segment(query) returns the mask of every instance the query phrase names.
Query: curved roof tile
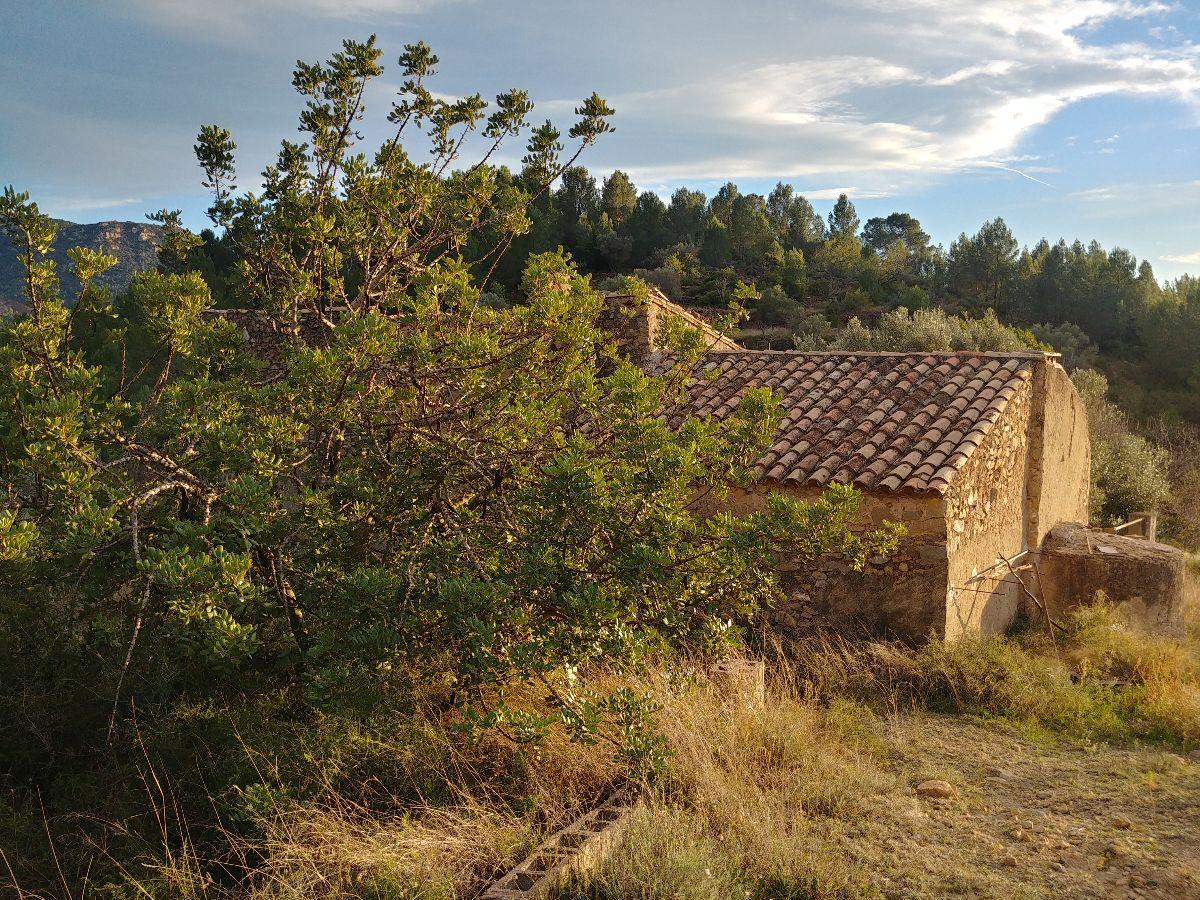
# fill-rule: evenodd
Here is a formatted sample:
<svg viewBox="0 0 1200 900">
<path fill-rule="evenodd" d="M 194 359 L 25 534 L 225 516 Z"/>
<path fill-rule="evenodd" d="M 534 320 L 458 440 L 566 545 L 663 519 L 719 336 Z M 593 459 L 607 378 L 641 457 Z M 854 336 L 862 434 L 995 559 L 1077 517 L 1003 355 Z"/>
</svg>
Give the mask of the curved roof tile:
<svg viewBox="0 0 1200 900">
<path fill-rule="evenodd" d="M 978 447 L 1021 384 L 1031 379 L 1038 353 L 1004 355 L 961 352 L 949 354 L 894 353 L 731 351 L 710 351 L 697 368 L 707 374 L 690 381 L 687 402 L 670 410 L 666 417 L 676 424 L 689 415 L 722 419 L 731 414 L 748 388 L 770 384 L 782 398 L 784 419 L 769 450 L 757 461 L 757 477 L 768 482 L 821 485 L 836 481 L 853 483 L 865 490 L 944 494 L 971 453 Z M 671 361 L 661 355 L 650 369 L 662 371 Z"/>
</svg>

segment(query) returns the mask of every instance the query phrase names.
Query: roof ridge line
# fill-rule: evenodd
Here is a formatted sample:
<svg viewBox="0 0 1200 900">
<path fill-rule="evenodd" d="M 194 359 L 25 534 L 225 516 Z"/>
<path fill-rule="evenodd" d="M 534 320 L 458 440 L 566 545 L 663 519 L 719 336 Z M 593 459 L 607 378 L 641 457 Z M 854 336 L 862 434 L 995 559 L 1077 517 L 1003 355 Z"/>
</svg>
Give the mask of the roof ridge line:
<svg viewBox="0 0 1200 900">
<path fill-rule="evenodd" d="M 979 357 L 1009 359 L 1027 359 L 1034 360 L 1060 358 L 1061 353 L 1031 350 L 1015 351 L 989 351 L 967 350 L 935 351 L 877 351 L 855 350 L 788 350 L 743 348 L 738 350 L 712 350 L 707 352 L 713 355 L 737 355 L 744 354 L 790 356 L 797 357 L 844 357 L 849 356 L 887 358 L 910 357 L 935 357 L 939 358 L 962 357 Z"/>
</svg>

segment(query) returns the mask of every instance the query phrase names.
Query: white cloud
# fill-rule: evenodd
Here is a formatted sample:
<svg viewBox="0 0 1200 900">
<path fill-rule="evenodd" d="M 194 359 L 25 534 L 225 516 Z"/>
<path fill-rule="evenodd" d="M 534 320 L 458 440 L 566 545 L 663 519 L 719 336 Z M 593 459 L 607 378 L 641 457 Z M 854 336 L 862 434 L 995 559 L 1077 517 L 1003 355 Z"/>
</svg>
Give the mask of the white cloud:
<svg viewBox="0 0 1200 900">
<path fill-rule="evenodd" d="M 1140 22 L 1171 10 L 1165 3 L 1139 0 L 1001 0 L 981 4 L 950 0 L 858 0 L 838 5 L 830 3 L 811 11 L 811 37 L 792 51 L 793 59 L 745 67 L 734 60 L 702 79 L 612 98 L 620 123 L 634 129 L 644 122 L 675 131 L 679 138 L 652 159 L 644 155 L 638 171 L 652 181 L 787 177 L 839 179 L 878 191 L 883 184 L 916 186 L 955 172 L 1007 168 L 1015 175 L 1046 184 L 1010 161 L 1026 138 L 1075 103 L 1116 95 L 1173 97 L 1200 115 L 1200 47 L 1182 40 L 1171 46 L 1140 42 L 1102 43 L 1095 26 L 1123 21 L 1122 30 L 1133 35 L 1150 27 Z M 1119 135 L 1096 141 L 1107 150 Z"/>
<path fill-rule="evenodd" d="M 1185 264 L 1200 264 L 1200 249 L 1194 252 L 1177 255 L 1165 255 L 1159 257 L 1164 261 Z"/>
<path fill-rule="evenodd" d="M 549 24 L 534 14 L 540 0 L 509 0 L 505 5 L 453 0 L 123 0 L 127 11 L 183 32 L 258 47 L 270 30 L 299 20 L 307 31 L 330 31 L 333 20 L 351 20 L 385 32 L 395 17 L 424 12 L 443 30 L 450 26 L 468 35 L 476 15 L 493 29 L 504 15 L 524 24 L 503 42 L 490 44 L 487 71 L 524 62 L 523 82 L 548 97 L 538 103 L 538 114 L 567 120 L 578 103 L 579 84 L 600 89 L 617 110 L 616 132 L 586 157 L 591 167 L 621 166 L 642 185 L 665 188 L 684 182 L 782 178 L 819 185 L 855 184 L 858 198 L 903 193 L 959 173 L 986 173 L 1043 192 L 1055 178 L 1042 179 L 1083 156 L 1094 163 L 1117 142 L 1113 123 L 1099 134 L 1080 131 L 1067 139 L 1054 168 L 1027 164 L 1026 141 L 1041 128 L 1075 104 L 1115 96 L 1175 99 L 1200 122 L 1200 46 L 1162 25 L 1172 6 L 1155 0 L 798 0 L 788 15 L 773 3 L 748 3 L 742 21 L 730 21 L 720 0 L 691 0 L 689 17 L 670 17 L 662 4 L 644 4 L 617 42 L 588 25 L 630 13 L 619 0 L 593 0 L 577 21 Z M 449 71 L 470 71 L 479 49 L 464 37 L 458 61 L 443 49 Z M 662 40 L 664 15 L 673 30 L 669 43 Z"/>
</svg>

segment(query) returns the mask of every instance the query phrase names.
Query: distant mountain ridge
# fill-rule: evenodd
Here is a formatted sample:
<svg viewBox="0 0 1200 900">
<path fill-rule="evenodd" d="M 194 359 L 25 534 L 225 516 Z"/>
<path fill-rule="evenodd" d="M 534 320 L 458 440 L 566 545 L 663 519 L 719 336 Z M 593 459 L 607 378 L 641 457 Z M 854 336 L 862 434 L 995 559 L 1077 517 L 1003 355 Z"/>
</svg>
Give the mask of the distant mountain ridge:
<svg viewBox="0 0 1200 900">
<path fill-rule="evenodd" d="M 69 303 L 79 286 L 71 274 L 71 263 L 65 253 L 69 248 L 79 246 L 99 250 L 117 257 L 118 263 L 97 280 L 100 285 L 115 292 L 126 289 L 136 271 L 153 268 L 157 265 L 157 251 L 164 230 L 158 225 L 125 221 L 109 221 L 87 224 L 58 220 L 59 228 L 52 255 L 56 261 L 59 275 L 63 282 L 64 296 Z M 24 271 L 16 249 L 0 237 L 0 309 L 22 308 L 25 304 Z"/>
</svg>

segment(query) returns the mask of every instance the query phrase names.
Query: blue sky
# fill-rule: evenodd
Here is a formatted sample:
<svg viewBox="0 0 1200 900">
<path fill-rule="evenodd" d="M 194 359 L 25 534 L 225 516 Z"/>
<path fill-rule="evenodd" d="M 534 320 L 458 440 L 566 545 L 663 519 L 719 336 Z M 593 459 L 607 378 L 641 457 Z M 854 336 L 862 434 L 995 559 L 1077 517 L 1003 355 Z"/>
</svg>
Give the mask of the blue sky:
<svg viewBox="0 0 1200 900">
<path fill-rule="evenodd" d="M 711 191 L 730 178 L 746 190 L 766 191 L 778 180 L 788 181 L 823 209 L 844 189 L 865 218 L 901 209 L 915 214 L 940 243 L 1001 214 L 1023 242 L 1063 236 L 1126 246 L 1164 277 L 1200 271 L 1200 0 L 741 0 L 587 0 L 93 0 L 0 0 L 0 181 L 31 191 L 47 212 L 78 221 L 141 217 L 153 208 L 182 208 L 197 228 L 206 202 L 190 151 L 199 124 L 216 122 L 234 130 L 245 189 L 284 137 L 293 138 L 297 102 L 289 77 L 296 58 L 323 59 L 345 37 L 377 32 L 391 66 L 370 97 L 380 135 L 402 44 L 423 38 L 443 60 L 435 89 L 449 95 L 528 87 L 542 114 L 568 124 L 575 102 L 595 89 L 617 109 L 616 130 L 582 160 L 597 175 L 619 166 L 664 197 L 681 184 Z"/>
</svg>

